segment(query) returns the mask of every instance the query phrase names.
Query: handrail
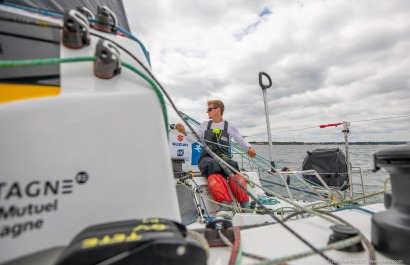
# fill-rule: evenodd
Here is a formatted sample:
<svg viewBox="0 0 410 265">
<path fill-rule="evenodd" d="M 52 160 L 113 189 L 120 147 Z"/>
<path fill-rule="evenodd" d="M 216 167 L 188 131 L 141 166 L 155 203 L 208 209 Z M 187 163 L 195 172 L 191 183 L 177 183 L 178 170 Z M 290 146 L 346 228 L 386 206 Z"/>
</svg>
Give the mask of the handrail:
<svg viewBox="0 0 410 265">
<path fill-rule="evenodd" d="M 356 194 L 363 194 L 361 195 L 365 196 L 365 188 L 363 180 L 363 172 L 361 167 L 350 167 L 353 169 L 359 169 L 360 174 L 360 178 L 361 182 L 360 184 L 362 188 L 362 192 L 356 192 Z M 352 191 L 352 193 L 354 193 L 353 190 L 353 182 L 350 188 Z M 363 199 L 364 204 L 366 204 L 366 198 Z M 353 172 L 352 173 L 353 175 Z"/>
</svg>

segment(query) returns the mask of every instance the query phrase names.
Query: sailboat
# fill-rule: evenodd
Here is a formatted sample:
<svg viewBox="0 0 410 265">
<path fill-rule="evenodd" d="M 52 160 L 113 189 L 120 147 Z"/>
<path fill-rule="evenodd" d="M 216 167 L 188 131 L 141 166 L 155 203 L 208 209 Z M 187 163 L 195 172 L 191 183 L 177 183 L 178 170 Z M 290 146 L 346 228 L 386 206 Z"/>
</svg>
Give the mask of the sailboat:
<svg viewBox="0 0 410 265">
<path fill-rule="evenodd" d="M 121 1 L 99 6 L 96 1 L 77 1 L 54 6 L 55 1 L 1 1 L 0 6 L 0 200 L 0 264 L 282 264 L 409 263 L 409 202 L 407 192 L 409 187 L 410 153 L 409 145 L 382 151 L 375 155 L 375 168 L 384 167 L 391 175 L 392 193 L 388 204 L 379 203 L 360 206 L 340 206 L 341 198 L 329 187 L 310 191 L 328 196 L 311 203 L 269 192 L 260 185 L 258 171 L 247 170 L 239 172 L 247 178 L 249 193 L 256 207 L 244 211 L 233 204 L 236 213 L 232 220 L 214 218 L 216 206 L 207 193 L 206 179 L 196 172 L 182 170 L 184 161 L 173 159 L 169 146 L 177 135 L 169 126 L 166 101 L 173 102 L 151 70 L 149 54 L 143 44 L 128 31 Z M 287 172 L 271 168 L 271 174 L 295 174 L 299 172 Z M 276 203 L 263 205 L 260 199 Z M 188 117 L 180 114 L 186 122 Z M 314 206 L 323 206 L 323 211 Z"/>
</svg>

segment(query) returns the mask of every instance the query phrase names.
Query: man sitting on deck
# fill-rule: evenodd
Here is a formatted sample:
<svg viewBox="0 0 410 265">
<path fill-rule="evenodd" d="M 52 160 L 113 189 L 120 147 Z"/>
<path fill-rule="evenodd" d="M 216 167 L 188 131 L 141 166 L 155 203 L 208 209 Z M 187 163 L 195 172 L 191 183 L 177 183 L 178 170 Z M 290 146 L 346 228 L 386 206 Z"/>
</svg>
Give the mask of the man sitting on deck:
<svg viewBox="0 0 410 265">
<path fill-rule="evenodd" d="M 224 105 L 222 101 L 218 100 L 209 100 L 207 111 L 210 120 L 202 122 L 197 130 L 197 134 L 203 138 L 212 151 L 220 157 L 232 167 L 239 171 L 239 167 L 237 162 L 231 159 L 230 142 L 232 138 L 247 151 L 248 155 L 252 158 L 256 156 L 256 151 L 240 134 L 235 126 L 223 119 Z M 228 189 L 226 179 L 228 176 L 210 154 L 203 150 L 198 163 L 198 166 L 203 176 L 207 177 L 209 190 L 214 200 L 222 204 L 228 204 L 232 202 Z M 249 208 L 249 195 L 239 187 L 233 179 L 229 178 L 228 183 L 232 191 L 233 195 L 240 204 L 241 208 Z M 217 217 L 230 218 L 233 216 L 231 209 L 225 206 L 221 206 L 216 213 Z M 183 125 L 178 123 L 175 128 L 186 137 L 187 133 Z M 247 183 L 244 178 L 236 173 L 235 176 L 245 188 Z"/>
</svg>

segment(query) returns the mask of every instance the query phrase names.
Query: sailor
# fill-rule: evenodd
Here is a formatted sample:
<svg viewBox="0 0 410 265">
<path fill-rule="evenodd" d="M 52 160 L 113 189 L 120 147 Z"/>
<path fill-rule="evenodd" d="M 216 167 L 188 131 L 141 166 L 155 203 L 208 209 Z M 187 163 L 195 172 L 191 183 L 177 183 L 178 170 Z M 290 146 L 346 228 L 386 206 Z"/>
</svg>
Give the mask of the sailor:
<svg viewBox="0 0 410 265">
<path fill-rule="evenodd" d="M 235 126 L 223 119 L 224 105 L 222 101 L 218 100 L 209 100 L 208 103 L 207 113 L 210 120 L 202 122 L 197 130 L 197 134 L 207 143 L 211 150 L 231 166 L 239 171 L 239 167 L 237 162 L 231 159 L 232 158 L 230 142 L 232 138 L 247 151 L 248 155 L 252 158 L 256 156 L 256 151 L 240 134 Z M 229 194 L 226 178 L 227 179 L 233 195 L 240 204 L 241 208 L 249 208 L 249 197 L 247 193 L 239 187 L 233 179 L 229 178 L 227 174 L 221 168 L 217 162 L 203 149 L 198 165 L 202 175 L 208 178 L 208 188 L 214 200 L 222 204 L 229 205 L 232 200 Z M 230 218 L 233 216 L 231 209 L 225 206 L 221 206 L 216 213 L 217 217 Z M 178 123 L 176 126 L 177 131 L 187 136 L 187 132 L 182 124 Z M 238 174 L 235 174 L 235 178 L 246 188 L 246 183 L 244 178 Z"/>
</svg>

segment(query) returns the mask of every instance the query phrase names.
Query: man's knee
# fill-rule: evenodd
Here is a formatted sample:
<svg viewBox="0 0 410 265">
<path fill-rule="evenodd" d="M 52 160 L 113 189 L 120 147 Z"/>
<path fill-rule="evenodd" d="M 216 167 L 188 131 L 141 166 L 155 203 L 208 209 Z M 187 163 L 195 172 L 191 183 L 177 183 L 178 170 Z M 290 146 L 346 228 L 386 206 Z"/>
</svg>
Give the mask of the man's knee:
<svg viewBox="0 0 410 265">
<path fill-rule="evenodd" d="M 228 159 L 224 160 L 226 159 L 223 160 L 226 162 L 232 167 L 239 171 L 239 167 L 238 162 L 234 161 L 236 160 Z"/>
<path fill-rule="evenodd" d="M 201 169 L 200 169 L 203 176 L 207 177 L 212 174 L 221 174 L 221 169 L 219 165 L 216 161 L 212 159 L 208 159 L 208 160 L 203 162 Z"/>
</svg>

